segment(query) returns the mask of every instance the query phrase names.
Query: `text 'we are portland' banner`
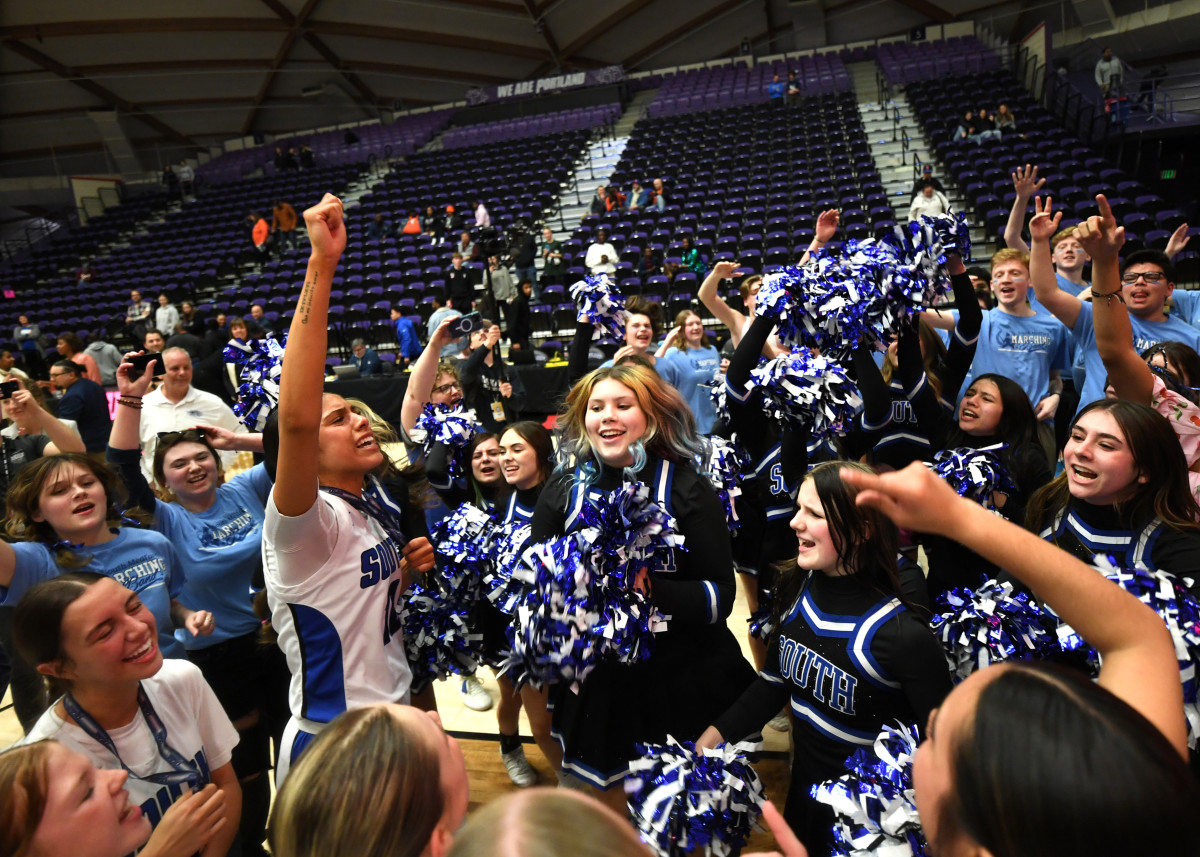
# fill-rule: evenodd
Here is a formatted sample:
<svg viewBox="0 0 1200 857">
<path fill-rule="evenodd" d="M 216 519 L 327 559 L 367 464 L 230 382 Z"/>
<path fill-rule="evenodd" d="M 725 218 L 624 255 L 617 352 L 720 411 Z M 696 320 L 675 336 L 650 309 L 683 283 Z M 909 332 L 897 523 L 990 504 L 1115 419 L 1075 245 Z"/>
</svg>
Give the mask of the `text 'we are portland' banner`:
<svg viewBox="0 0 1200 857">
<path fill-rule="evenodd" d="M 624 79 L 623 67 L 619 65 L 611 65 L 603 68 L 553 76 L 503 85 L 476 87 L 469 90 L 466 94 L 466 102 L 472 106 L 511 99 L 563 91 L 578 88 L 617 83 Z"/>
</svg>

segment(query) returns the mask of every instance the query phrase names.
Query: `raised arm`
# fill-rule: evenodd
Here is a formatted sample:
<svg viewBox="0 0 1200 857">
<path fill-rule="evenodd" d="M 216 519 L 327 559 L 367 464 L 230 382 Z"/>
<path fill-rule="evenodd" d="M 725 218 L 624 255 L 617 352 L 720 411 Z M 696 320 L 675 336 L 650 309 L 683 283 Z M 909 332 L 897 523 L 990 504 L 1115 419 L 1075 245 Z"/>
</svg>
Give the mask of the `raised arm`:
<svg viewBox="0 0 1200 857">
<path fill-rule="evenodd" d="M 282 515 L 295 518 L 310 509 L 317 499 L 318 481 L 319 428 L 321 419 L 324 370 L 328 343 L 328 318 L 329 292 L 338 262 L 346 245 L 346 233 L 341 200 L 327 193 L 320 203 L 303 213 L 312 248 L 304 283 L 290 330 L 288 346 L 284 354 L 279 395 L 279 423 L 280 441 L 278 474 L 273 493 L 276 506 Z"/>
<path fill-rule="evenodd" d="M 1054 271 L 1049 241 L 1059 228 L 1062 212 L 1052 213 L 1052 198 L 1046 197 L 1035 200 L 1035 215 L 1030 223 L 1031 240 L 1030 259 L 1030 271 L 1032 283 L 1037 300 L 1067 327 L 1073 329 L 1083 303 L 1076 297 L 1060 288 Z"/>
<path fill-rule="evenodd" d="M 13 394 L 9 412 L 15 420 L 19 408 L 27 409 L 31 426 L 47 436 L 49 442 L 43 450 L 43 455 L 53 455 L 62 452 L 87 452 L 84 443 L 79 435 L 65 424 L 41 408 L 22 380 L 13 376 L 21 388 Z"/>
<path fill-rule="evenodd" d="M 437 369 L 440 359 L 441 349 L 453 340 L 448 331 L 449 326 L 456 320 L 457 316 L 443 320 L 435 330 L 427 345 L 413 365 L 404 396 L 401 413 L 401 425 L 406 435 L 411 433 L 424 407 L 429 402 L 429 394 L 437 377 Z"/>
<path fill-rule="evenodd" d="M 718 262 L 702 283 L 698 292 L 698 297 L 702 304 L 723 324 L 728 328 L 735 346 L 740 342 L 746 318 L 744 314 L 730 307 L 718 294 L 718 287 L 721 280 L 731 279 L 737 267 L 737 262 Z"/>
<path fill-rule="evenodd" d="M 819 250 L 834 237 L 840 220 L 840 212 L 836 209 L 824 210 L 818 215 L 815 225 L 815 236 L 798 263 L 802 265 L 810 259 L 811 255 Z"/>
<path fill-rule="evenodd" d="M 842 472 L 843 479 L 860 490 L 856 503 L 880 509 L 901 527 L 952 538 L 1021 579 L 1101 654 L 1103 663 L 1098 683 L 1140 712 L 1186 757 L 1187 747 L 1182 691 L 1172 640 L 1160 617 L 1151 609 L 1082 562 L 1048 542 L 959 495 L 921 463 L 914 463 L 898 473 L 876 475 L 847 469 Z"/>
<path fill-rule="evenodd" d="M 1173 260 L 1178 253 L 1185 249 L 1190 239 L 1189 230 L 1189 224 L 1183 223 L 1173 232 L 1164 251 L 1169 259 Z"/>
<path fill-rule="evenodd" d="M 141 468 L 140 435 L 141 401 L 153 380 L 154 364 L 148 364 L 140 378 L 129 378 L 129 371 L 132 367 L 129 359 L 143 352 L 129 352 L 115 374 L 120 395 L 109 439 L 108 461 L 121 476 L 128 492 L 131 503 L 151 514 L 156 512 L 157 498 L 147 482 Z"/>
<path fill-rule="evenodd" d="M 1007 247 L 1028 253 L 1030 249 L 1022 237 L 1026 212 L 1030 201 L 1045 184 L 1046 178 L 1038 178 L 1038 169 L 1036 165 L 1026 164 L 1011 173 L 1016 195 L 1003 236 Z"/>
<path fill-rule="evenodd" d="M 1133 346 L 1134 337 L 1127 308 L 1122 297 L 1118 251 L 1125 241 L 1124 227 L 1118 226 L 1105 196 L 1100 195 L 1096 198 L 1100 213 L 1077 226 L 1076 236 L 1092 260 L 1092 309 L 1096 345 L 1108 374 L 1108 378 L 1118 397 L 1144 404 L 1150 404 L 1154 383 L 1154 374 Z"/>
</svg>

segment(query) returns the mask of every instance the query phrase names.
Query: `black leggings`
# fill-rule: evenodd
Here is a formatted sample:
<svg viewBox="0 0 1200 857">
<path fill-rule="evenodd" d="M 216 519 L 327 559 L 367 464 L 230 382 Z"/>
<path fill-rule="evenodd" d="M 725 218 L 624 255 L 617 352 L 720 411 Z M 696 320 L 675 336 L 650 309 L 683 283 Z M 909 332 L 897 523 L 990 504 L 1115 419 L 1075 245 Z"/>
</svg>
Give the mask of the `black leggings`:
<svg viewBox="0 0 1200 857">
<path fill-rule="evenodd" d="M 243 799 L 239 835 L 242 857 L 257 857 L 266 853 L 263 848 L 270 801 L 269 769 L 271 738 L 275 738 L 277 748 L 282 731 L 273 735 L 272 728 L 280 710 L 287 712 L 287 693 L 290 677 L 284 656 L 277 646 L 260 643 L 257 630 L 203 649 L 188 651 L 189 659 L 198 666 L 231 721 L 250 721 L 238 729 L 240 739 L 232 754 L 233 769 L 241 784 Z"/>
</svg>

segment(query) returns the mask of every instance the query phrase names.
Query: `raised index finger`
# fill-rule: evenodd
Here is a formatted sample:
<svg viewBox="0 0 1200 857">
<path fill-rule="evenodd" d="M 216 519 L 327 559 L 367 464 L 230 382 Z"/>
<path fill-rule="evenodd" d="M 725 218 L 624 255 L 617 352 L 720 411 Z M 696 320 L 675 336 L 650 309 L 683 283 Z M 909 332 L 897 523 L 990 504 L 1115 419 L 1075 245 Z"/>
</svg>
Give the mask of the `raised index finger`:
<svg viewBox="0 0 1200 857">
<path fill-rule="evenodd" d="M 1115 220 L 1109 203 L 1104 194 L 1097 194 L 1096 200 L 1101 218 L 1105 220 Z"/>
</svg>

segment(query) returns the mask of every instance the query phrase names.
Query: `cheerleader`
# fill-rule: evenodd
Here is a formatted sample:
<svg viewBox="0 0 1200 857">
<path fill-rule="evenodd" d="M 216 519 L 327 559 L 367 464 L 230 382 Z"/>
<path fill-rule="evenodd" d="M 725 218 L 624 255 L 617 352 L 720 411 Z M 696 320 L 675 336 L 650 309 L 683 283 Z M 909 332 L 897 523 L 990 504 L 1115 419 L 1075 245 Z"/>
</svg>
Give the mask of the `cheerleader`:
<svg viewBox="0 0 1200 857">
<path fill-rule="evenodd" d="M 854 470 L 844 471 L 861 507 L 880 510 L 900 526 L 958 540 L 993 564 L 1008 569 L 1097 650 L 1103 664 L 1097 681 L 1043 664 L 1010 662 L 977 671 L 953 690 L 938 709 L 930 714 L 913 767 L 916 806 L 932 851 L 940 855 L 992 854 L 996 857 L 1125 857 L 1130 854 L 1195 855 L 1200 837 L 1200 791 L 1185 764 L 1187 741 L 1178 663 L 1171 638 L 1158 615 L 1096 571 L 954 492 L 922 465 L 914 464 L 901 473 L 875 475 Z"/>
<path fill-rule="evenodd" d="M 605 802 L 618 809 L 624 806 L 624 794 L 616 786 L 624 779 L 637 742 L 661 742 L 669 734 L 690 741 L 754 679 L 724 621 L 733 607 L 735 587 L 728 529 L 719 500 L 708 480 L 693 468 L 699 444 L 690 412 L 677 392 L 645 366 L 620 365 L 591 372 L 568 393 L 563 417 L 562 453 L 575 464 L 553 476 L 539 498 L 531 525 L 531 539 L 538 543 L 573 531 L 581 525 L 579 509 L 632 479 L 644 483 L 675 520 L 685 548 L 657 552 L 643 579 L 654 606 L 670 618 L 667 629 L 655 636 L 653 654 L 636 664 L 598 663 L 576 693 L 564 683 L 554 686 L 554 734 L 563 749 L 563 769 L 599 790 Z"/>
<path fill-rule="evenodd" d="M 201 793 L 205 807 L 190 806 L 203 814 L 192 842 L 202 846 L 201 857 L 224 857 L 237 837 L 242 795 L 230 759 L 239 736 L 197 667 L 183 659 L 163 660 L 155 619 L 137 594 L 106 575 L 77 571 L 34 586 L 19 603 L 13 621 L 18 650 L 62 694 L 38 721 L 25 740 L 29 745 L 50 738 L 88 759 L 95 767 L 127 771 L 128 799 L 156 829 L 171 818 L 170 808 L 190 793 Z M 153 833 L 145 853 L 155 854 Z M 179 835 L 166 825 L 164 838 Z"/>
<path fill-rule="evenodd" d="M 277 415 L 264 432 L 264 450 L 277 475 L 267 506 L 263 530 L 263 565 L 273 625 L 292 674 L 290 693 L 291 716 L 276 767 L 277 780 L 282 784 L 289 766 L 316 735 L 341 712 L 375 702 L 407 702 L 411 677 L 401 632 L 401 600 L 410 570 L 425 571 L 433 566 L 432 549 L 424 538 L 407 540 L 372 475 L 383 467 L 384 458 L 366 417 L 355 413 L 341 396 L 321 393 L 327 338 L 329 289 L 347 238 L 340 199 L 327 194 L 318 205 L 303 213 L 313 249 L 284 357 Z"/>
<path fill-rule="evenodd" d="M 651 368 L 655 366 L 656 356 L 649 350 L 653 342 L 662 332 L 663 321 L 661 304 L 635 295 L 626 301 L 625 308 L 626 313 L 624 343 L 611 358 L 600 365 L 606 368 L 628 357 L 633 357 L 643 360 Z M 577 326 L 569 349 L 568 378 L 572 384 L 587 372 L 588 355 L 595 331 L 594 324 L 582 312 L 577 318 Z"/>
<path fill-rule="evenodd" d="M 841 479 L 847 469 L 871 470 L 864 465 L 831 461 L 815 467 L 800 486 L 797 512 L 791 523 L 800 549 L 794 567 L 781 574 L 775 597 L 776 632 L 772 637 L 764 668 L 757 679 L 703 734 L 698 743 L 710 748 L 724 740 L 738 741 L 759 731 L 790 698 L 794 748 L 785 817 L 812 855 L 829 854 L 829 832 L 833 822 L 832 811 L 811 799 L 811 786 L 841 774 L 845 759 L 861 746 L 871 746 L 882 726 L 895 720 L 923 722 L 951 689 L 942 648 L 924 621 L 907 608 L 897 572 L 898 530 L 884 515 L 856 505 L 856 492 Z"/>
<path fill-rule="evenodd" d="M 768 608 L 767 600 L 774 585 L 775 565 L 791 556 L 794 540 L 787 524 L 793 512 L 796 492 L 808 468 L 808 432 L 800 428 L 783 431 L 764 412 L 762 390 L 749 388 L 752 372 L 776 325 L 771 319 L 756 316 L 747 328 L 732 357 L 724 379 L 729 430 L 737 442 L 749 455 L 750 465 L 741 485 L 742 491 L 736 502 L 740 525 L 731 544 L 736 569 L 741 575 L 748 606 L 752 617 Z M 749 643 L 756 667 L 761 670 L 765 662 L 766 646 L 760 637 L 750 634 Z M 774 727 L 787 728 L 785 719 L 773 721 Z"/>
<path fill-rule="evenodd" d="M 279 791 L 271 818 L 269 844 L 273 857 L 329 857 L 334 854 L 367 857 L 439 857 L 449 850 L 455 833 L 464 822 L 469 800 L 469 788 L 464 757 L 457 741 L 444 731 L 437 712 L 423 712 L 407 705 L 375 704 L 340 714 L 311 745 Z"/>
<path fill-rule="evenodd" d="M 509 494 L 499 505 L 503 512 L 499 525 L 509 530 L 527 525 L 532 519 L 538 498 L 553 469 L 554 447 L 550 433 L 536 421 L 521 421 L 507 428 L 500 437 L 499 462 Z M 517 694 L 511 679 L 498 672 L 497 677 L 501 690 L 501 701 L 497 709 L 502 757 L 511 779 L 518 785 L 534 785 L 537 776 L 527 761 L 517 733 L 520 707 L 524 706 L 535 741 L 556 772 L 561 768 L 561 752 L 551 735 L 551 719 L 547 689 L 525 685 Z M 496 620 L 501 619 L 499 646 L 508 647 L 507 633 L 510 621 L 489 604 L 487 612 L 495 615 L 485 622 L 485 643 L 489 636 L 488 624 L 494 625 L 490 635 L 495 635 Z"/>
<path fill-rule="evenodd" d="M 888 347 L 881 371 L 892 407 L 876 411 L 868 396 L 876 388 L 870 383 L 862 384 L 865 412 L 882 414 L 884 418 L 876 420 L 865 415 L 857 430 L 846 439 L 846 447 L 855 458 L 863 454 L 875 466 L 899 469 L 914 461 L 929 460 L 936 448 L 931 445 L 932 415 L 922 422 L 917 411 L 917 397 L 924 396 L 948 414 L 955 413 L 955 398 L 973 362 L 983 315 L 974 296 L 973 286 L 959 255 L 950 252 L 944 267 L 950 277 L 958 318 L 933 312 L 922 313 L 918 323 L 902 332 Z M 942 326 L 951 331 L 949 347 L 944 346 L 932 325 Z M 859 368 L 860 381 L 873 373 Z"/>
<path fill-rule="evenodd" d="M 1186 459 L 1168 421 L 1144 404 L 1104 398 L 1083 408 L 1072 423 L 1063 453 L 1064 472 L 1032 496 L 1027 508 L 1027 526 L 1042 537 L 1088 562 L 1095 553 L 1115 555 L 1119 563 L 1129 566 L 1141 563 L 1152 570 L 1161 569 L 1180 577 L 1198 578 L 1200 571 L 1200 507 L 1190 489 Z"/>
<path fill-rule="evenodd" d="M 121 525 L 117 502 L 123 498 L 116 473 L 84 453 L 65 453 L 39 459 L 23 468 L 12 481 L 7 495 L 8 519 L 4 529 L 15 542 L 0 542 L 0 606 L 15 606 L 31 586 L 70 570 L 85 570 L 106 574 L 137 593 L 155 619 L 159 634 L 158 645 L 165 658 L 184 658 L 185 646 L 173 634 L 174 627 L 182 627 L 190 637 L 212 634 L 216 624 L 210 611 L 189 609 L 180 602 L 186 578 L 173 544 L 160 533 Z"/>
<path fill-rule="evenodd" d="M 261 434 L 239 434 L 212 425 L 159 434 L 151 469 L 168 502 L 160 501 L 143 476 L 139 449 L 140 409 L 124 406 L 118 407 L 107 449 L 109 461 L 120 473 L 133 504 L 150 516 L 153 529 L 167 537 L 174 546 L 187 579 L 182 592 L 183 601 L 211 610 L 217 628 L 211 635 L 183 639 L 189 659 L 197 664 L 241 737 L 232 760 L 244 793 L 241 838 L 244 857 L 261 854 L 270 802 L 270 713 L 286 709 L 288 667 L 278 647 L 260 645 L 261 621 L 253 610 L 252 577 L 261 556 L 263 519 L 272 482 L 262 463 L 226 482 L 218 450 L 262 451 Z M 135 380 L 129 376 L 130 362 L 119 365 L 116 378 L 122 399 L 141 400 L 153 379 L 153 365 Z"/>
</svg>

